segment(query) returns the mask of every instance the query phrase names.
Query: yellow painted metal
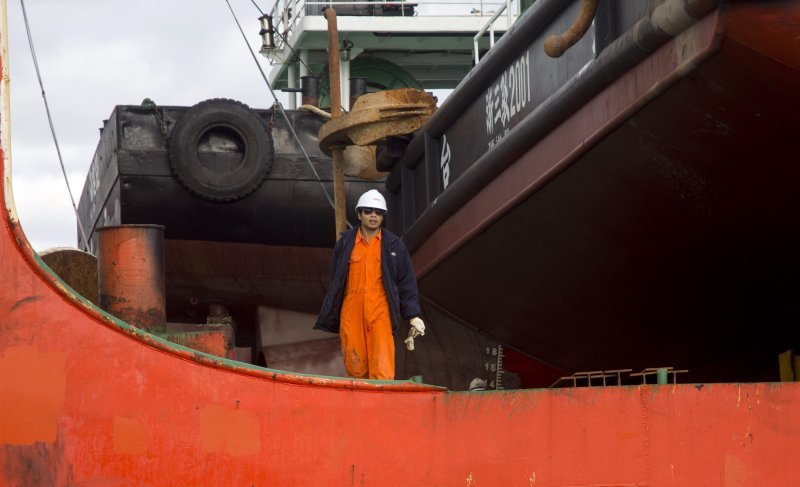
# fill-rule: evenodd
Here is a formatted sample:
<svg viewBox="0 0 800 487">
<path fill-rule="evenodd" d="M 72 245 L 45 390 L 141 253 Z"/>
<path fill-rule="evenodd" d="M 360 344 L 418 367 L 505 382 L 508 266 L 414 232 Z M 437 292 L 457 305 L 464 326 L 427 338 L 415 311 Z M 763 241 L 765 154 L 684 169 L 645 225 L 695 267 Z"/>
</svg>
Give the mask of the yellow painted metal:
<svg viewBox="0 0 800 487">
<path fill-rule="evenodd" d="M 800 357 L 795 357 L 793 350 L 789 350 L 782 353 L 778 356 L 780 378 L 780 382 L 791 382 L 797 380 L 797 374 L 798 364 L 800 364 Z"/>
</svg>

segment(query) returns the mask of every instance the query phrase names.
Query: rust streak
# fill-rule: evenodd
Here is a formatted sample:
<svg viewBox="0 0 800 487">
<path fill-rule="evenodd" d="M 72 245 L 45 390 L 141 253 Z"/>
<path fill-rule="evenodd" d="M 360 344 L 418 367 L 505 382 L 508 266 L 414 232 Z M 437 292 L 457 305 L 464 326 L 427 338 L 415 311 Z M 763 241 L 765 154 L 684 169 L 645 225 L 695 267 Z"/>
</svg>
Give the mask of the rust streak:
<svg viewBox="0 0 800 487">
<path fill-rule="evenodd" d="M 37 301 L 43 298 L 39 295 L 35 295 L 33 296 L 29 296 L 19 300 L 12 305 L 11 310 L 12 312 L 21 306 L 22 306 L 29 303 Z"/>
</svg>

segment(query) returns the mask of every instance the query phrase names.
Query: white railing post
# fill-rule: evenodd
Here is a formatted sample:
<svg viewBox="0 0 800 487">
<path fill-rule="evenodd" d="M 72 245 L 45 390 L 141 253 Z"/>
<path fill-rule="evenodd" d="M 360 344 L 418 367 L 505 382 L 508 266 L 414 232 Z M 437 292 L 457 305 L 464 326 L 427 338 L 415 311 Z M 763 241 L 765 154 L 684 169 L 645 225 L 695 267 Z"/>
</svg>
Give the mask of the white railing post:
<svg viewBox="0 0 800 487">
<path fill-rule="evenodd" d="M 490 48 L 494 46 L 494 24 L 501 14 L 507 10 L 510 0 L 506 0 L 507 3 L 501 6 L 484 26 L 474 37 L 474 41 L 473 45 L 474 49 L 474 56 L 476 63 L 479 62 L 479 39 L 488 31 L 490 35 Z"/>
</svg>

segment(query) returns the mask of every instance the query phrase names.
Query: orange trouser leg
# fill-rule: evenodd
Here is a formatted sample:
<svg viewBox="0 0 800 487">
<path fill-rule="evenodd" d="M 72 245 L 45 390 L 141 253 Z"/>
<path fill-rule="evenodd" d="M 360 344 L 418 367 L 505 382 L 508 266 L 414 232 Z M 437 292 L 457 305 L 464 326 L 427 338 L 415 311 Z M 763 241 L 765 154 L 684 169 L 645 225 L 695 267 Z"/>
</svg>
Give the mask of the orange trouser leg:
<svg viewBox="0 0 800 487">
<path fill-rule="evenodd" d="M 394 379 L 395 367 L 395 352 L 388 307 L 383 295 L 370 295 L 371 293 L 358 292 L 346 295 L 343 305 L 340 323 L 340 335 L 346 371 L 350 377 L 389 380 Z"/>
<path fill-rule="evenodd" d="M 367 344 L 369 364 L 369 379 L 393 380 L 395 375 L 395 349 L 388 309 L 385 298 L 381 297 L 382 304 L 376 301 L 376 307 L 367 319 Z"/>
<path fill-rule="evenodd" d="M 344 301 L 340 318 L 340 336 L 345 368 L 348 376 L 356 378 L 368 378 L 369 368 L 367 345 L 366 337 L 367 333 L 363 315 L 364 293 L 353 293 L 346 296 Z"/>
</svg>

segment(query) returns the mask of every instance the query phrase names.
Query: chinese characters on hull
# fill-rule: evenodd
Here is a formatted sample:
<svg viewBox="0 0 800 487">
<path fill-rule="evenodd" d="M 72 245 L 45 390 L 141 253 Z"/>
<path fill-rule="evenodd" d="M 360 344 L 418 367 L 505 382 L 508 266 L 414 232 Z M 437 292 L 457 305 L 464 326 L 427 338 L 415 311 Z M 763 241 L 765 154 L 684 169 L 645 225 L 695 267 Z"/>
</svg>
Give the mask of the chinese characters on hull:
<svg viewBox="0 0 800 487">
<path fill-rule="evenodd" d="M 443 134 L 440 140 L 438 162 L 442 186 L 442 190 L 446 190 L 451 182 L 459 177 L 465 170 L 488 150 L 492 149 L 532 108 L 532 79 L 530 62 L 531 54 L 527 49 L 505 69 L 500 75 L 496 77 L 486 90 L 483 97 L 478 97 L 470 107 L 465 116 L 450 127 L 447 134 Z M 481 135 L 481 125 L 483 125 L 486 136 Z"/>
<path fill-rule="evenodd" d="M 442 149 L 440 159 L 440 167 L 442 174 L 443 189 L 446 189 L 449 183 L 450 175 L 450 168 L 451 152 L 449 144 L 448 145 L 446 134 L 442 138 Z"/>
<path fill-rule="evenodd" d="M 485 93 L 485 125 L 488 138 L 488 149 L 492 148 L 496 144 L 507 134 L 511 127 L 511 123 L 515 116 L 525 110 L 531 101 L 530 51 L 526 51 L 509 66 L 490 86 Z"/>
</svg>

